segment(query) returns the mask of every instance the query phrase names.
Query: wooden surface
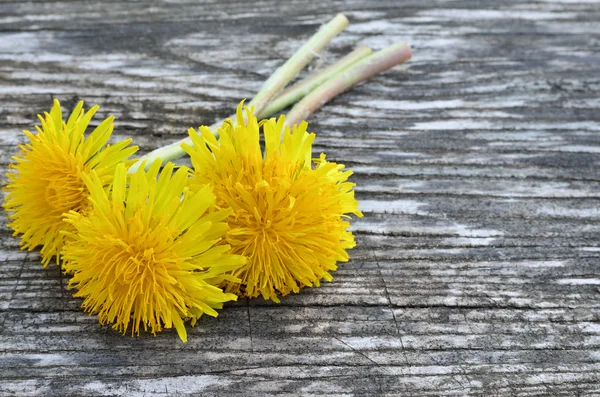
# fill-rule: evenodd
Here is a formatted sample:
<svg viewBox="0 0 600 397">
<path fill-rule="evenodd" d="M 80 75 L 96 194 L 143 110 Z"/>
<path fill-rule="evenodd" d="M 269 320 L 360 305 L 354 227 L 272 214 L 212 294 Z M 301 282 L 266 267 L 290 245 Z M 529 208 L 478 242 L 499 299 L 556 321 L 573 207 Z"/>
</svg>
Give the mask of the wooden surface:
<svg viewBox="0 0 600 397">
<path fill-rule="evenodd" d="M 364 218 L 352 223 L 359 245 L 327 285 L 285 298 L 280 305 L 257 300 L 229 305 L 217 319 L 205 318 L 189 332 L 189 343 L 181 343 L 174 332 L 136 338 L 124 337 L 79 311 L 56 267 L 41 269 L 38 253 L 22 253 L 3 222 L 0 281 L 0 396 L 114 396 L 245 395 L 427 396 L 434 395 L 529 396 L 600 396 L 600 177 L 597 172 L 600 161 L 600 4 L 596 1 L 421 1 L 309 0 L 207 1 L 202 4 L 187 0 L 129 2 L 3 1 L 0 5 L 0 161 L 4 170 L 17 143 L 25 140 L 19 130 L 34 127 L 35 114 L 50 109 L 52 96 L 71 108 L 79 98 L 102 107 L 98 118 L 115 114 L 117 138 L 133 136 L 144 152 L 184 136 L 187 127 L 210 123 L 231 113 L 240 98 L 250 98 L 269 74 L 313 33 L 318 25 L 343 10 L 352 24 L 321 56 L 324 65 L 362 43 L 378 49 L 403 39 L 413 44 L 414 60 L 342 95 L 308 120 L 317 135 L 315 150 L 352 168 Z"/>
</svg>

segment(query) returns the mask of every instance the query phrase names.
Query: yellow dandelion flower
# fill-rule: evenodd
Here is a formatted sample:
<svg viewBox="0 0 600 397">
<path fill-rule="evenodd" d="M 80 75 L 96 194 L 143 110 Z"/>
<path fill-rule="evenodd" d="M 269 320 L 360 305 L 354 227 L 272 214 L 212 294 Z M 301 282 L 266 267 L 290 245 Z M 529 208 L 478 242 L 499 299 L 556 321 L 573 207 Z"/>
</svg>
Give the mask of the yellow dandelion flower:
<svg viewBox="0 0 600 397">
<path fill-rule="evenodd" d="M 220 140 L 216 140 L 207 127 L 200 127 L 201 136 L 192 129 L 188 130 L 195 147 L 185 145 L 184 149 L 189 153 L 195 170 L 193 182 L 200 185 L 209 184 L 213 186 L 218 206 L 233 208 L 233 213 L 226 219 L 231 229 L 226 239 L 233 252 L 248 257 L 247 264 L 231 273 L 241 279 L 241 284 L 227 283 L 226 290 L 242 296 L 253 297 L 260 296 L 278 302 L 278 297 L 297 291 L 304 286 L 318 286 L 321 279 L 332 281 L 331 271 L 336 270 L 336 262 L 349 260 L 346 250 L 355 246 L 354 236 L 348 231 L 350 214 L 361 216 L 353 190 L 354 185 L 346 180 L 353 172 L 344 169 L 343 165 L 325 161 L 325 155 L 311 161 L 312 143 L 316 135 L 306 132 L 306 121 L 292 128 L 284 127 L 284 116 L 258 123 L 251 110 L 245 107 L 247 122 L 243 116 L 241 103 L 237 110 L 237 124 L 227 119 L 219 130 Z M 261 126 L 264 134 L 265 150 L 263 155 L 259 142 Z"/>
<path fill-rule="evenodd" d="M 237 280 L 230 273 L 245 263 L 244 257 L 231 254 L 229 246 L 218 244 L 229 228 L 223 220 L 230 214 L 231 210 L 206 211 L 214 205 L 216 198 L 210 186 L 205 186 L 192 193 L 187 187 L 190 169 L 182 166 L 173 174 L 174 164 L 168 163 L 159 176 L 160 162 L 156 161 L 146 173 L 142 168 L 128 177 L 123 164 L 117 166 L 111 191 L 107 193 L 98 175 L 84 176 L 85 183 L 90 192 L 91 209 L 85 216 L 73 211 L 65 218 L 75 228 L 64 248 L 65 270 L 74 274 L 68 285 L 78 290 L 73 296 L 85 298 L 82 305 L 85 311 L 97 313 L 101 324 L 112 323 L 114 328 L 125 334 L 130 324 L 132 335 L 139 334 L 141 326 L 155 334 L 165 328 L 175 328 L 180 338 L 186 343 L 188 337 L 183 322 L 191 318 L 192 326 L 203 313 L 214 316 L 224 303 L 238 298 L 233 294 L 224 292 L 216 286 L 226 280 L 233 283 Z"/>
<path fill-rule="evenodd" d="M 99 107 L 95 106 L 85 113 L 83 109 L 83 102 L 79 102 L 65 124 L 59 102 L 56 99 L 50 113 L 45 113 L 45 119 L 40 115 L 41 128 L 36 125 L 37 134 L 24 131 L 30 142 L 19 146 L 20 152 L 12 158 L 17 162 L 9 165 L 8 181 L 4 188 L 5 193 L 4 208 L 8 214 L 10 227 L 14 230 L 14 236 L 21 235 L 20 248 L 30 250 L 41 245 L 42 264 L 45 268 L 53 257 L 58 258 L 66 237 L 60 232 L 67 229 L 68 225 L 63 222 L 63 214 L 71 210 L 81 212 L 86 208 L 88 192 L 82 178 L 94 170 L 105 187 L 110 183 L 116 166 L 137 151 L 137 147 L 130 147 L 131 139 L 122 141 L 112 146 L 106 144 L 113 131 L 113 117 L 106 118 L 85 140 L 84 134 L 89 122 Z"/>
</svg>

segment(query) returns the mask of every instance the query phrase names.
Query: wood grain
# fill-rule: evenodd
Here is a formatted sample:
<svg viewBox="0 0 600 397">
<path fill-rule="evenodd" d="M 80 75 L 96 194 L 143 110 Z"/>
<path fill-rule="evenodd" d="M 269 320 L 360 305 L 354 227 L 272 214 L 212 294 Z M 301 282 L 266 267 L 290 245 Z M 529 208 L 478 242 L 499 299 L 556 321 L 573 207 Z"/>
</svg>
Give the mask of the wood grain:
<svg viewBox="0 0 600 397">
<path fill-rule="evenodd" d="M 148 396 L 211 395 L 294 396 L 326 395 L 345 396 L 600 396 L 600 133 L 600 5 L 597 1 L 556 0 L 483 2 L 467 0 L 401 1 L 202 1 L 5 1 L 0 3 L 0 165 L 4 171 L 17 144 L 26 140 L 19 130 L 33 128 L 36 114 L 49 109 L 53 96 L 70 108 L 80 99 L 102 106 L 95 122 L 110 114 L 117 116 L 115 139 L 132 136 L 144 153 L 185 136 L 187 127 L 209 124 L 229 114 L 241 98 L 250 98 L 269 74 L 325 21 L 339 11 L 347 14 L 352 24 L 311 67 L 328 64 L 361 43 L 379 49 L 404 39 L 412 44 L 414 59 L 337 98 L 308 121 L 317 135 L 315 150 L 352 168 L 364 218 L 353 222 L 358 244 L 349 263 L 341 264 L 332 282 L 285 298 L 279 305 L 259 300 L 231 303 L 216 319 L 206 318 L 189 331 L 189 342 L 182 345 L 174 332 L 125 338 L 79 310 L 80 301 L 72 298 L 56 266 L 43 270 L 37 253 L 20 252 L 3 219 L 0 240 L 0 396 Z"/>
</svg>

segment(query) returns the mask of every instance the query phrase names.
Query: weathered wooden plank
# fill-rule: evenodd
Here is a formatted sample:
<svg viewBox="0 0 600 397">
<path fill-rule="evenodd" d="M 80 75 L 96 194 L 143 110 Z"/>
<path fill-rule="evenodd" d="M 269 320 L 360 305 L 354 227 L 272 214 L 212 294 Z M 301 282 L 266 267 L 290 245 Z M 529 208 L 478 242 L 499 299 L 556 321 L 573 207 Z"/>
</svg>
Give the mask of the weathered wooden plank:
<svg viewBox="0 0 600 397">
<path fill-rule="evenodd" d="M 38 252 L 21 252 L 2 218 L 0 238 L 0 396 L 155 395 L 357 396 L 362 395 L 600 396 L 600 232 L 598 204 L 600 197 L 600 107 L 599 6 L 595 1 L 557 0 L 480 2 L 475 0 L 395 1 L 338 0 L 330 2 L 260 0 L 252 2 L 184 1 L 94 2 L 32 0 L 0 3 L 0 169 L 5 170 L 16 145 L 26 141 L 20 129 L 32 129 L 36 114 L 48 109 L 54 96 L 70 108 L 80 99 L 102 105 L 94 124 L 111 114 L 116 116 L 115 140 L 133 136 L 142 154 L 185 135 L 188 128 L 226 117 L 241 98 L 250 98 L 264 80 L 323 20 L 343 10 L 352 22 L 311 67 L 329 63 L 359 43 L 379 48 L 404 39 L 412 44 L 415 58 L 336 99 L 308 121 L 317 135 L 315 150 L 354 169 L 357 195 L 365 217 L 352 223 L 359 247 L 351 251 L 351 261 L 340 265 L 333 282 L 285 298 L 280 305 L 256 299 L 229 304 L 217 319 L 203 318 L 189 333 L 189 342 L 183 345 L 172 331 L 155 336 L 124 337 L 82 312 L 56 267 L 41 268 Z"/>
</svg>

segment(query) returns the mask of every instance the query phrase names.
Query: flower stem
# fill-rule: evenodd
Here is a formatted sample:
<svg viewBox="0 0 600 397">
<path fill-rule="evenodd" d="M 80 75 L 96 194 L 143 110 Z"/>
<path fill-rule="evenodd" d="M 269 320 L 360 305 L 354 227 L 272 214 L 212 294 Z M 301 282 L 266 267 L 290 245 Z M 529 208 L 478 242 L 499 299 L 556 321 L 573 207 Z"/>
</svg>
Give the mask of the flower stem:
<svg viewBox="0 0 600 397">
<path fill-rule="evenodd" d="M 258 119 L 266 118 L 295 103 L 314 89 L 323 83 L 362 59 L 372 54 L 373 51 L 367 46 L 362 45 L 333 64 L 313 74 L 294 85 L 288 88 L 282 92 L 258 115 Z"/>
<path fill-rule="evenodd" d="M 321 50 L 338 34 L 348 25 L 349 21 L 343 14 L 337 14 L 331 21 L 324 25 L 283 65 L 274 72 L 263 85 L 261 89 L 247 106 L 251 107 L 254 106 L 254 112 L 259 115 L 267 106 L 273 97 L 281 91 L 312 59 Z"/>
<path fill-rule="evenodd" d="M 287 61 L 270 76 L 248 106 L 254 106 L 254 110 L 256 114 L 260 114 L 267 106 L 271 99 L 285 87 L 312 59 L 323 48 L 338 34 L 348 25 L 349 21 L 343 14 L 338 14 L 331 21 L 324 25 Z M 130 167 L 128 171 L 130 173 L 136 172 L 145 160 L 147 167 L 157 159 L 161 159 L 164 162 L 176 159 L 186 154 L 181 148 L 182 142 L 192 146 L 191 139 L 188 137 L 153 151 L 139 158 L 137 162 Z M 223 122 L 217 122 L 210 127 L 214 134 L 218 137 L 217 129 Z"/>
<path fill-rule="evenodd" d="M 382 72 L 411 58 L 411 47 L 406 43 L 398 43 L 380 51 L 376 52 L 351 66 L 331 79 L 322 84 L 307 95 L 294 106 L 286 116 L 286 124 L 291 126 L 300 122 L 316 110 L 323 106 L 333 98 L 343 92 L 377 74 Z"/>
</svg>

